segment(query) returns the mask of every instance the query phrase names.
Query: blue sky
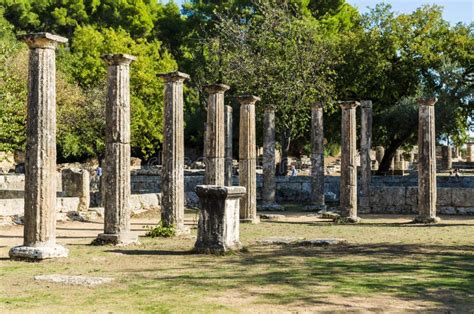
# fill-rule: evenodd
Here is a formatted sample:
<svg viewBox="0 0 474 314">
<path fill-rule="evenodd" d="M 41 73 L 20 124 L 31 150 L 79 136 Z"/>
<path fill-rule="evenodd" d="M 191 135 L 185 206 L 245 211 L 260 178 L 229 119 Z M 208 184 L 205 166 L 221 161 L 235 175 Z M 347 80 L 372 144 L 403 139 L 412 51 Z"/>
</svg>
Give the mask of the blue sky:
<svg viewBox="0 0 474 314">
<path fill-rule="evenodd" d="M 471 23 L 474 18 L 474 0 L 393 0 L 384 2 L 391 4 L 394 10 L 395 11 L 401 13 L 409 13 L 424 4 L 436 4 L 444 7 L 444 19 L 452 23 L 462 22 L 467 23 Z M 368 7 L 372 8 L 378 3 L 383 1 L 377 0 L 345 0 L 349 3 L 359 8 L 360 12 L 365 12 Z M 181 4 L 185 2 L 185 0 L 175 0 L 176 3 Z"/>
</svg>

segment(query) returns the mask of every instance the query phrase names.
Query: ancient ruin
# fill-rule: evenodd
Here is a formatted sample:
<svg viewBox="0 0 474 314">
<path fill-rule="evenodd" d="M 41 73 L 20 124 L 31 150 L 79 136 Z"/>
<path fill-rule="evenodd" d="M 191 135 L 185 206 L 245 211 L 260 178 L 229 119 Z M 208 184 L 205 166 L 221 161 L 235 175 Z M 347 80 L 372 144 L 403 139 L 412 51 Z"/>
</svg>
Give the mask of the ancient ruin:
<svg viewBox="0 0 474 314">
<path fill-rule="evenodd" d="M 324 140 L 323 117 L 323 103 L 318 102 L 313 104 L 312 109 L 312 125 L 311 142 L 312 146 L 311 163 L 312 166 L 311 171 L 312 184 L 311 182 L 312 203 L 316 206 L 317 209 L 324 210 L 326 209 L 325 200 L 325 196 L 324 181 L 325 177 L 324 172 Z"/>
<path fill-rule="evenodd" d="M 69 250 L 56 243 L 56 94 L 56 69 L 55 50 L 58 44 L 68 42 L 66 38 L 48 33 L 36 33 L 22 36 L 21 39 L 29 46 L 29 89 L 27 111 L 27 144 L 25 168 L 24 221 L 24 245 L 12 248 L 9 253 L 11 259 L 22 259 L 39 260 L 60 257 L 67 257 Z"/>
<path fill-rule="evenodd" d="M 360 205 L 362 209 L 366 210 L 369 206 L 370 202 L 370 189 L 372 166 L 371 158 L 370 154 L 371 150 L 372 134 L 372 102 L 364 99 L 361 103 L 361 130 L 360 153 L 361 175 Z"/>
<path fill-rule="evenodd" d="M 262 202 L 262 209 L 270 209 L 277 210 L 281 208 L 275 202 L 276 193 L 276 183 L 275 179 L 276 171 L 275 155 L 276 151 L 275 130 L 275 108 L 272 106 L 267 106 L 264 113 L 263 134 L 263 179 Z"/>
</svg>

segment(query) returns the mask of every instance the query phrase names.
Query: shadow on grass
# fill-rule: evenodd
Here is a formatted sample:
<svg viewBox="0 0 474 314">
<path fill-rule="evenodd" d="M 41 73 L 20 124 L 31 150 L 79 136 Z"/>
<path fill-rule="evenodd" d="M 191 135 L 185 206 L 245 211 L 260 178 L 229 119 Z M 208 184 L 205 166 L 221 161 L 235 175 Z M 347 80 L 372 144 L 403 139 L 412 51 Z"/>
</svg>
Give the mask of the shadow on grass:
<svg viewBox="0 0 474 314">
<path fill-rule="evenodd" d="M 463 311 L 471 309 L 474 305 L 474 246 L 400 245 L 387 243 L 375 245 L 345 246 L 318 248 L 314 247 L 268 246 L 255 245 L 249 247 L 248 253 L 226 257 L 194 256 L 179 264 L 188 271 L 175 274 L 162 269 L 153 279 L 171 289 L 178 283 L 181 288 L 210 291 L 221 291 L 237 289 L 250 297 L 258 296 L 267 302 L 282 304 L 302 303 L 313 305 L 326 301 L 330 302 L 328 296 L 350 297 L 378 295 L 382 297 L 387 295 L 410 301 L 425 301 L 434 302 L 437 309 Z M 193 255 L 193 252 L 117 250 L 113 251 L 125 254 L 154 255 Z M 143 270 L 139 272 L 157 272 L 153 269 Z M 143 276 L 147 281 L 150 285 L 150 276 Z M 143 289 L 149 288 L 143 284 Z"/>
<path fill-rule="evenodd" d="M 262 222 L 269 223 L 279 224 L 300 225 L 326 226 L 331 225 L 339 226 L 340 225 L 358 227 L 401 227 L 414 228 L 412 227 L 421 228 L 430 228 L 449 227 L 453 227 L 466 226 L 474 228 L 474 224 L 445 224 L 441 223 L 435 224 L 415 224 L 411 222 L 384 223 L 364 222 L 363 219 L 361 223 L 353 224 L 338 224 L 331 221 L 330 220 L 320 221 L 301 222 L 295 221 L 268 221 L 262 220 Z"/>
<path fill-rule="evenodd" d="M 117 253 L 127 255 L 150 255 L 177 256 L 194 255 L 195 253 L 190 250 L 188 251 L 182 251 L 160 250 L 126 250 L 117 249 L 113 250 L 108 250 L 104 252 L 113 253 Z"/>
</svg>

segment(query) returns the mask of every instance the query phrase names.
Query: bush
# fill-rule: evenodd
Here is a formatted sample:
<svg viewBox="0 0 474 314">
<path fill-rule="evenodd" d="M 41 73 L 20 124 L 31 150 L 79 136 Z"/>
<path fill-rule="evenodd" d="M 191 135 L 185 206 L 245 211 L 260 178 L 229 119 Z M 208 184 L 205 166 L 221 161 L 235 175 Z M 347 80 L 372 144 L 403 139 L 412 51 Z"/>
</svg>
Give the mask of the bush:
<svg viewBox="0 0 474 314">
<path fill-rule="evenodd" d="M 176 235 L 176 231 L 174 227 L 172 226 L 169 227 L 163 226 L 162 221 L 158 226 L 154 227 L 149 227 L 149 231 L 146 234 L 147 237 L 155 238 L 158 237 L 162 237 L 167 238 L 172 237 Z"/>
</svg>

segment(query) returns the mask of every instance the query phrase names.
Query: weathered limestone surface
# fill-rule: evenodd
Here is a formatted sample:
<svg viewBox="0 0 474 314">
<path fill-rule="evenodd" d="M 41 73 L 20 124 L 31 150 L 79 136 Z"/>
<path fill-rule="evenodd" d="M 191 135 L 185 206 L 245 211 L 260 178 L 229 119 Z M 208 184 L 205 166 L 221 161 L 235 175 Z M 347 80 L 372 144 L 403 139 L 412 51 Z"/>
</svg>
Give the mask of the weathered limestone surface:
<svg viewBox="0 0 474 314">
<path fill-rule="evenodd" d="M 34 276 L 34 280 L 38 281 L 42 281 L 60 284 L 68 285 L 81 286 L 94 287 L 100 285 L 109 283 L 113 281 L 113 278 L 99 277 L 75 276 L 54 274 L 50 275 L 42 275 Z"/>
<path fill-rule="evenodd" d="M 419 119 L 418 142 L 419 155 L 418 158 L 418 215 L 413 222 L 419 223 L 435 223 L 440 220 L 436 215 L 437 188 L 436 183 L 436 158 L 435 135 L 435 110 L 436 98 L 433 98 L 419 101 Z"/>
<path fill-rule="evenodd" d="M 363 209 L 368 209 L 370 202 L 370 194 L 371 172 L 371 159 L 370 155 L 372 138 L 372 101 L 367 100 L 363 100 L 361 103 L 361 135 L 360 152 L 361 174 L 361 195 L 360 204 Z"/>
<path fill-rule="evenodd" d="M 441 169 L 444 170 L 448 170 L 452 169 L 452 151 L 450 146 L 442 146 L 442 162 Z"/>
<path fill-rule="evenodd" d="M 325 206 L 324 187 L 324 139 L 323 116 L 323 103 L 318 102 L 312 105 L 312 124 L 311 141 L 312 145 L 311 166 L 311 176 L 312 180 L 311 187 L 311 201 L 319 210 L 323 210 L 327 207 Z"/>
<path fill-rule="evenodd" d="M 88 211 L 90 204 L 90 175 L 88 171 L 83 169 L 64 169 L 62 172 L 62 192 L 63 196 L 68 197 L 79 197 L 79 204 L 78 211 Z"/>
<path fill-rule="evenodd" d="M 275 109 L 271 106 L 265 108 L 264 116 L 263 131 L 263 180 L 262 201 L 264 205 L 271 205 L 275 204 L 276 183 L 275 178 L 276 165 L 275 164 Z"/>
<path fill-rule="evenodd" d="M 468 143 L 467 146 L 467 152 L 466 161 L 469 162 L 474 162 L 474 143 Z"/>
<path fill-rule="evenodd" d="M 10 250 L 9 254 L 12 259 L 29 259 L 38 260 L 57 257 L 65 257 L 69 254 L 67 249 L 57 244 L 55 235 L 56 221 L 56 190 L 57 186 L 56 175 L 56 82 L 55 50 L 58 44 L 67 42 L 66 38 L 46 33 L 23 35 L 20 39 L 27 43 L 30 49 L 29 56 L 29 76 L 27 117 L 26 130 L 27 135 L 25 169 L 25 214 L 24 241 L 23 246 L 14 247 Z"/>
<path fill-rule="evenodd" d="M 382 146 L 377 146 L 376 149 L 376 159 L 379 165 L 380 165 L 384 155 L 385 151 L 384 147 Z"/>
<path fill-rule="evenodd" d="M 256 141 L 255 118 L 255 103 L 261 99 L 255 96 L 242 96 L 237 98 L 240 104 L 240 126 L 239 149 L 239 175 L 240 185 L 246 188 L 246 193 L 242 198 L 240 213 L 240 218 L 242 222 L 258 223 L 258 219 L 256 211 Z"/>
<path fill-rule="evenodd" d="M 207 110 L 207 118 L 204 148 L 204 153 L 206 168 L 204 181 L 206 185 L 224 185 L 225 177 L 225 115 L 224 94 L 230 87 L 223 84 L 213 84 L 205 87 L 205 91 L 209 94 Z"/>
<path fill-rule="evenodd" d="M 229 251 L 238 250 L 242 248 L 239 238 L 239 218 L 240 198 L 245 195 L 245 188 L 240 186 L 229 187 L 210 185 L 198 185 L 195 190 L 200 199 L 201 207 L 199 216 L 197 240 L 195 244 L 195 251 L 203 253 L 221 253 Z"/>
<path fill-rule="evenodd" d="M 178 233 L 188 233 L 184 225 L 184 136 L 183 103 L 183 84 L 186 79 L 189 79 L 189 75 L 179 72 L 173 72 L 166 74 L 159 75 L 165 80 L 164 95 L 164 118 L 165 124 L 163 148 L 163 160 L 162 183 L 163 202 L 162 221 L 165 226 L 174 226 Z"/>
<path fill-rule="evenodd" d="M 231 106 L 225 106 L 225 179 L 224 186 L 232 186 L 233 164 L 233 142 L 232 144 L 233 136 L 233 120 L 232 113 L 233 115 L 233 110 Z"/>
<path fill-rule="evenodd" d="M 341 102 L 342 113 L 341 144 L 341 164 L 340 199 L 340 209 L 345 222 L 349 222 L 356 223 L 360 221 L 357 215 L 357 175 L 356 152 L 356 107 L 360 104 L 355 101 L 347 101 L 345 102 Z"/>
<path fill-rule="evenodd" d="M 104 162 L 104 173 L 103 177 L 105 190 L 104 197 L 105 218 L 104 223 L 104 233 L 98 235 L 95 244 L 107 244 L 124 245 L 138 243 L 138 236 L 130 232 L 130 196 L 131 192 L 130 177 L 130 88 L 129 80 L 130 64 L 137 58 L 124 54 L 114 54 L 101 57 L 108 65 L 108 92 L 106 106 L 106 148 Z"/>
</svg>

